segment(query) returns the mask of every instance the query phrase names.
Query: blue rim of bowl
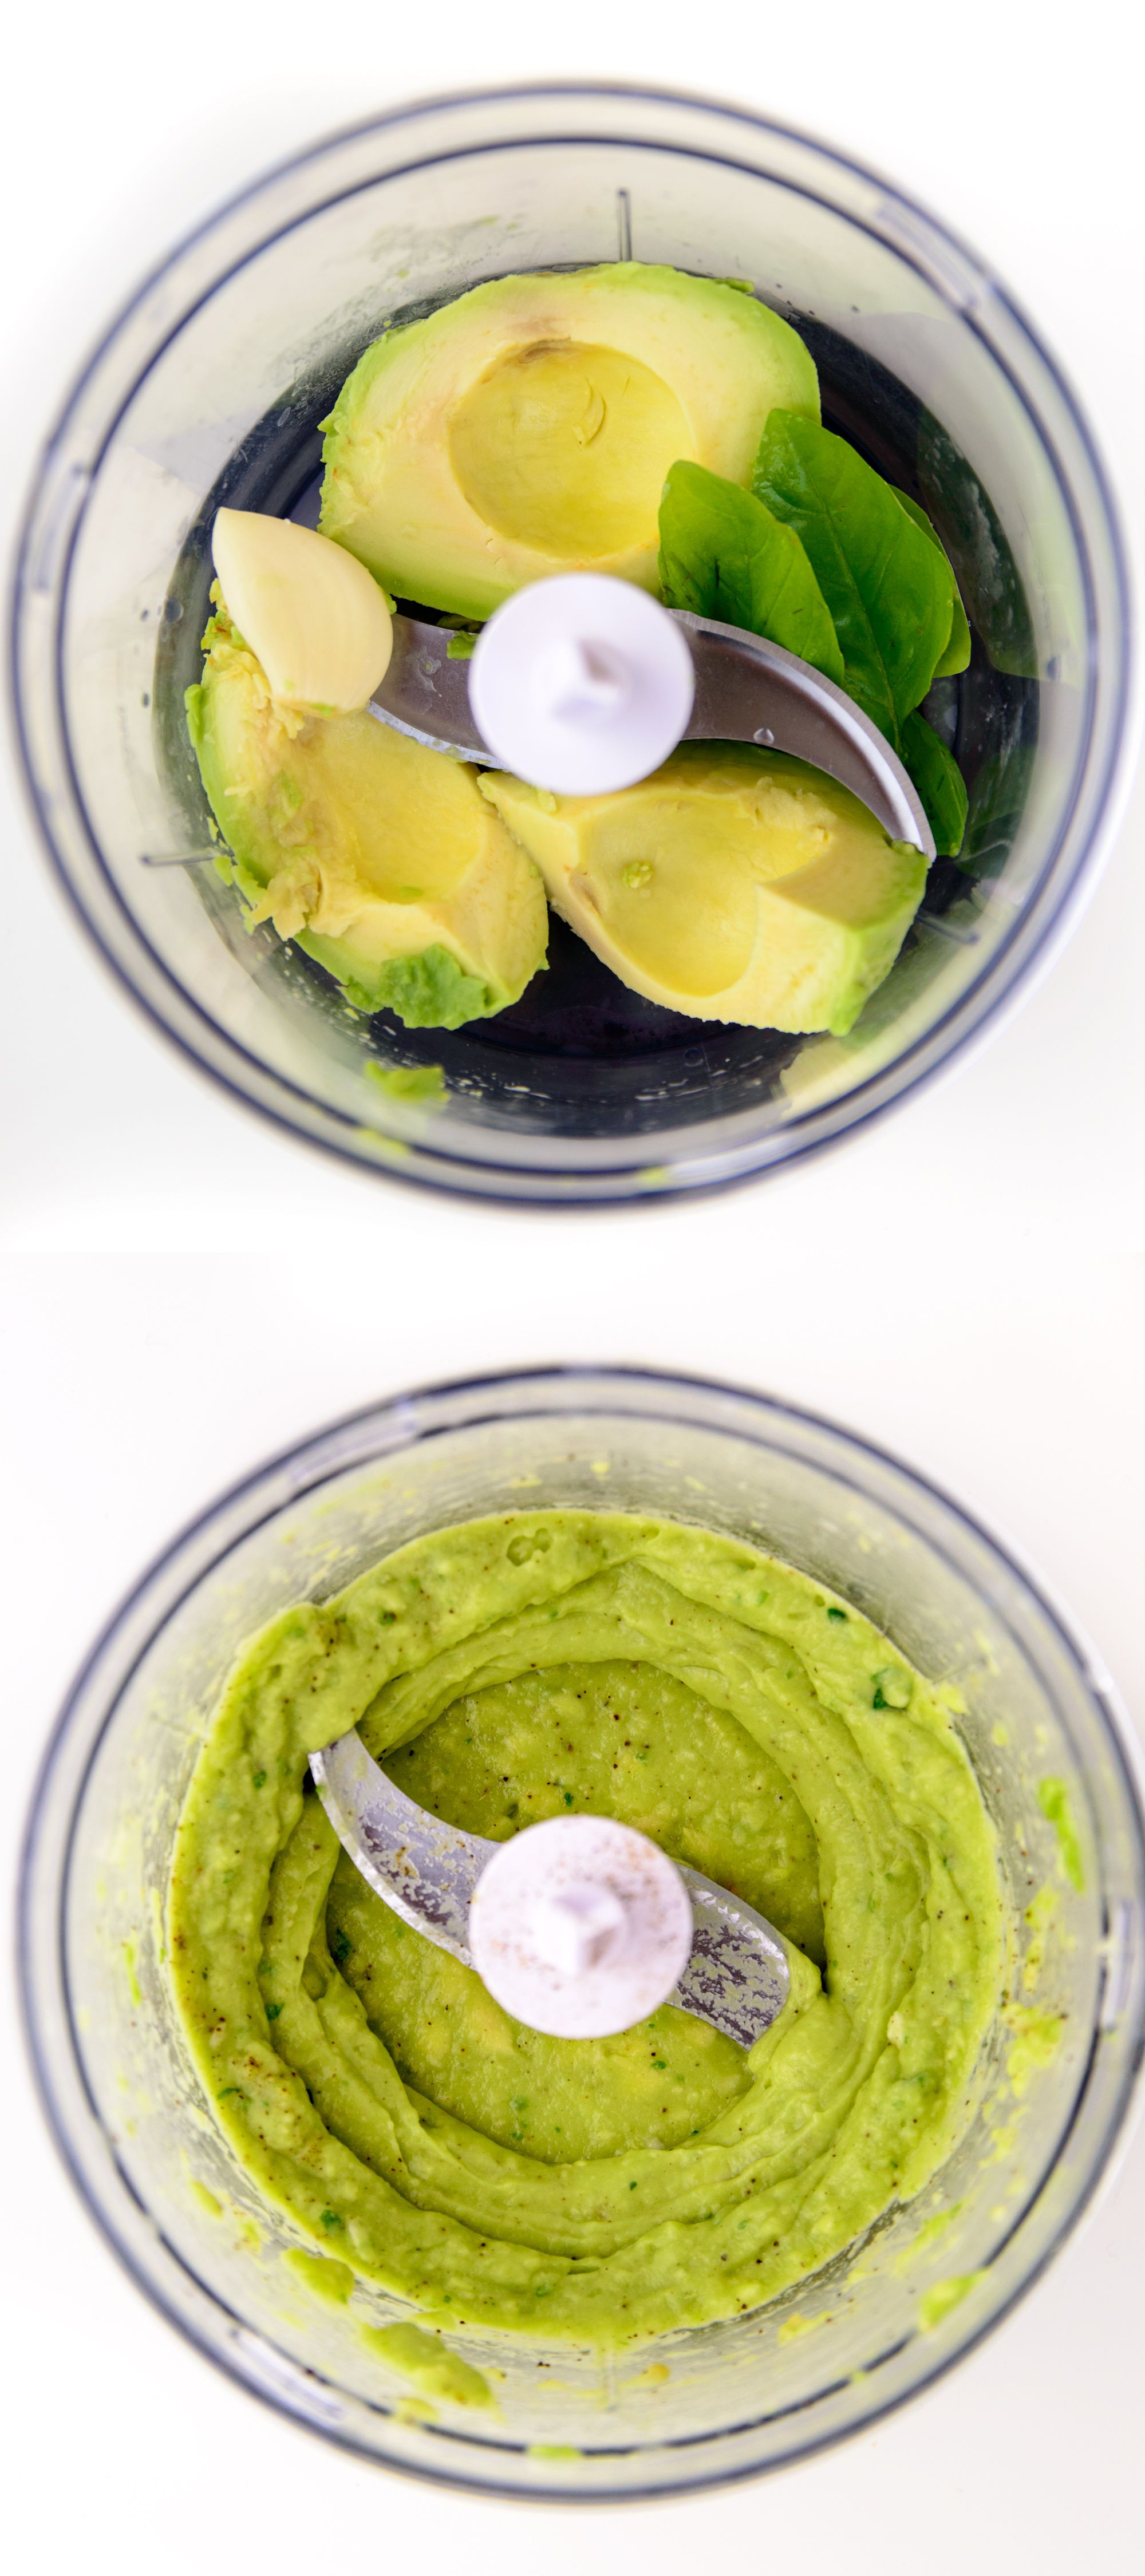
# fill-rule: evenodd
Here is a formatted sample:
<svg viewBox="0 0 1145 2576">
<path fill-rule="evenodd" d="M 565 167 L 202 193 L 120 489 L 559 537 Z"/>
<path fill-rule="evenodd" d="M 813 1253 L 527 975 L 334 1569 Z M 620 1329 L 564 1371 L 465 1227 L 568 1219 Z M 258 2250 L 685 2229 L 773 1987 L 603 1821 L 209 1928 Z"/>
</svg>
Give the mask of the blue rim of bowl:
<svg viewBox="0 0 1145 2576">
<path fill-rule="evenodd" d="M 1116 503 L 1098 448 L 1072 388 L 1021 307 L 963 239 L 878 171 L 797 128 L 700 95 L 619 84 L 569 81 L 504 86 L 424 98 L 331 133 L 265 171 L 183 236 L 122 304 L 76 378 L 44 444 L 24 513 L 11 594 L 11 665 L 16 735 L 34 819 L 58 878 L 105 963 L 155 1028 L 229 1094 L 302 1142 L 382 1177 L 492 1203 L 555 1209 L 649 1204 L 754 1180 L 841 1143 L 944 1072 L 1030 985 L 1049 960 L 1096 880 L 1128 756 L 1132 617 L 1127 554 Z M 153 973 L 236 1069 L 230 1072 L 167 1018 L 96 925 L 56 837 L 32 757 L 21 672 L 22 615 L 38 502 L 86 390 L 134 313 L 188 255 L 269 190 L 352 143 L 452 112 L 566 100 L 682 109 L 789 143 L 869 186 L 915 230 L 915 246 L 894 237 L 894 252 L 950 302 L 950 271 L 924 257 L 928 240 L 984 286 L 1045 371 L 1082 451 L 1106 530 L 1117 600 L 1116 692 L 1088 836 L 1032 943 L 1030 921 L 1061 858 L 1088 771 L 1096 684 L 1092 651 L 1086 676 L 1086 730 L 1050 849 L 1019 913 L 968 989 L 903 1054 L 838 1101 L 798 1113 L 769 1139 L 713 1141 L 669 1165 L 591 1166 L 569 1174 L 382 1136 L 365 1152 L 361 1120 L 312 1095 L 250 1054 L 184 986 L 147 940 L 104 860 L 71 760 L 61 656 L 70 571 L 88 494 L 122 414 L 165 346 L 220 286 L 275 240 L 361 188 L 451 159 L 544 143 L 591 141 L 656 147 L 655 138 L 558 130 L 542 136 L 488 138 L 455 151 L 436 149 L 312 203 L 235 258 L 179 316 L 110 409 L 55 574 L 54 704 L 75 812 L 105 892 Z M 959 318 L 982 342 L 1036 429 L 1069 517 L 1084 585 L 1091 643 L 1096 624 L 1092 561 L 1055 440 L 1008 361 L 963 305 Z M 277 1101 L 257 1097 L 238 1075 L 246 1062 L 259 1083 L 316 1111 L 335 1133 L 319 1134 Z M 759 177 L 757 166 L 671 141 L 662 147 Z M 883 241 L 887 235 L 849 212 L 845 220 Z M 755 1114 L 748 1109 L 721 1124 L 747 1128 Z M 1026 951 L 1014 964 L 1013 951 L 1026 934 Z M 816 194 L 788 178 L 792 194 Z"/>
<path fill-rule="evenodd" d="M 532 1419 L 623 1411 L 629 1393 L 663 1394 L 657 1421 L 695 1420 L 670 1408 L 689 1398 L 748 1409 L 759 1425 L 759 1445 L 783 1447 L 783 1425 L 820 1435 L 851 1457 L 869 1461 L 947 1515 L 1034 1606 L 1093 1707 L 1114 1764 L 1136 1850 L 1138 1899 L 1145 1902 L 1145 1765 L 1115 1693 L 1082 1633 L 1015 1550 L 934 1481 L 885 1448 L 811 1409 L 732 1383 L 626 1363 L 557 1363 L 418 1386 L 343 1415 L 251 1469 L 183 1527 L 124 1595 L 84 1660 L 65 1698 L 37 1775 L 23 1841 L 17 1903 L 17 1974 L 24 2033 L 37 2093 L 55 2146 L 83 2205 L 120 2265 L 155 2310 L 226 2377 L 278 2414 L 372 2465 L 464 2492 L 524 2502 L 599 2505 L 646 2501 L 744 2482 L 827 2452 L 905 2406 L 979 2347 L 1029 2293 L 1088 2214 L 1126 2140 L 1145 2052 L 1145 1988 L 1138 1995 L 1136 2023 L 1123 2071 L 1085 2177 L 1051 2239 L 996 2309 L 906 2387 L 889 2393 L 855 2420 L 812 2436 L 774 2459 L 723 2464 L 702 2475 L 605 2490 L 499 2481 L 457 2467 L 386 2455 L 321 2415 L 321 2392 L 336 2385 L 287 2354 L 278 2355 L 292 2380 L 314 2390 L 314 2413 L 258 2382 L 169 2301 L 91 2191 L 61 2107 L 39 2028 L 37 1982 L 58 1981 L 72 2066 L 121 2188 L 146 2217 L 146 2207 L 111 2146 L 89 2088 L 71 2007 L 65 1958 L 64 1914 L 76 1823 L 95 1756 L 139 1662 L 190 1593 L 232 1550 L 280 1511 L 338 1475 L 450 1432 L 505 1418 L 507 1398 Z M 116 1684 L 71 1796 L 59 1870 L 53 1956 L 41 1963 L 32 1929 L 44 1808 L 72 1728 L 105 1659 L 161 1580 L 244 1501 L 288 1474 L 289 1485 L 260 1516 L 229 1536 L 216 1555 L 198 1561 L 184 1588 L 166 1603 Z M 824 2403 L 841 2390 L 842 2380 L 767 2415 L 650 2445 L 603 2445 L 584 2456 L 614 2459 L 684 2453 L 725 2443 Z M 991 2270 L 1042 2200 L 1082 2113 L 1102 2029 L 1099 2001 L 1091 2044 L 1051 2165 L 1028 2194 L 991 2257 Z M 424 2428 L 454 2451 L 527 2458 L 526 2444 L 488 2442 L 436 2425 Z M 163 2250 L 217 2313 L 239 2331 L 252 2332 L 157 2229 Z M 340 1463 L 330 1452 L 356 1425 L 397 1434 Z M 889 2345 L 862 2373 L 867 2386 L 919 2333 Z M 460 1418 L 429 1422 L 422 1415 L 449 1404 L 468 1406 Z M 569 1391 L 570 1402 L 529 1403 L 546 1389 Z M 356 2400 L 382 2422 L 393 2409 Z M 947 1551 L 928 1530 L 919 1534 L 937 1555 Z M 829 1470 L 842 1483 L 850 1481 L 839 1461 Z M 630 1402 L 627 1409 L 648 1419 L 649 1409 Z M 895 1515 L 913 1526 L 896 1495 Z M 752 1436 L 741 1419 L 735 1435 Z"/>
</svg>

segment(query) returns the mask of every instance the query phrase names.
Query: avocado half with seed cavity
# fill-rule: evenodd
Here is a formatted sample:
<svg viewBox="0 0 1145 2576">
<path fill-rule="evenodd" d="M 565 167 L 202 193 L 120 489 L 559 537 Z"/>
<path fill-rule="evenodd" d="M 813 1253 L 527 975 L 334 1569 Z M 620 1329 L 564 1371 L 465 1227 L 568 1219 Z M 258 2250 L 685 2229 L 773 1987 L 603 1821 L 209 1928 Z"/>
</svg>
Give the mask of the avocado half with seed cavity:
<svg viewBox="0 0 1145 2576">
<path fill-rule="evenodd" d="M 846 1033 L 893 963 L 926 887 L 927 861 L 915 846 L 891 840 L 865 806 L 846 789 L 795 758 L 746 746 L 682 745 L 649 780 L 612 796 L 558 797 L 503 774 L 484 774 L 480 788 L 535 859 L 554 907 L 625 984 L 657 1003 L 697 1017 L 797 1033 Z"/>
<path fill-rule="evenodd" d="M 746 487 L 768 415 L 775 407 L 820 416 L 814 362 L 791 326 L 747 292 L 665 267 L 627 262 L 570 273 L 511 276 L 476 287 L 425 320 L 387 332 L 363 353 L 326 423 L 321 531 L 352 551 L 396 595 L 481 620 L 527 582 L 562 571 L 595 569 L 657 589 L 658 504 L 669 467 L 683 457 Z"/>
<path fill-rule="evenodd" d="M 407 739 L 364 711 L 325 717 L 274 700 L 262 667 L 232 625 L 215 585 L 216 614 L 206 629 L 204 679 L 187 693 L 189 727 L 208 801 L 234 858 L 234 878 L 252 906 L 251 923 L 268 919 L 331 973 L 361 1010 L 392 1009 L 407 1025 L 457 1027 L 515 1002 L 547 955 L 547 908 L 538 869 L 479 792 L 473 769 Z"/>
</svg>

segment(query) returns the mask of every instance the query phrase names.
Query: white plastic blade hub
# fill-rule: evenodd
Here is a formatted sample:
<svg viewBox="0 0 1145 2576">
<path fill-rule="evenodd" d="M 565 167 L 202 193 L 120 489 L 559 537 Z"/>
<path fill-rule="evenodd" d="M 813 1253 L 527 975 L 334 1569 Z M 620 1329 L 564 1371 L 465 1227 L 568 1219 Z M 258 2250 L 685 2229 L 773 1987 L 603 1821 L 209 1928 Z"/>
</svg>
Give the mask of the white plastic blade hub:
<svg viewBox="0 0 1145 2576">
<path fill-rule="evenodd" d="M 490 1993 L 514 2018 L 548 2035 L 571 2038 L 605 2036 L 631 2028 L 672 1996 L 689 1958 L 694 1931 L 691 1900 L 676 1866 L 645 1835 L 606 1818 L 566 1815 L 528 1828 L 497 1849 L 481 1874 L 468 1909 L 468 1942 L 473 1963 Z"/>
<path fill-rule="evenodd" d="M 567 1975 L 578 1976 L 601 1964 L 618 1949 L 618 1937 L 625 1933 L 625 1915 L 622 1903 L 610 1889 L 595 1881 L 572 1884 L 564 1893 L 538 1899 L 533 1916 L 534 1941 L 541 1961 Z"/>
<path fill-rule="evenodd" d="M 492 756 L 530 784 L 557 794 L 590 795 L 616 792 L 647 777 L 667 758 L 685 733 L 695 697 L 694 665 L 685 632 L 663 607 L 637 586 L 597 574 L 569 574 L 536 582 L 503 603 L 481 634 L 469 664 L 469 694 L 473 717 Z"/>
</svg>

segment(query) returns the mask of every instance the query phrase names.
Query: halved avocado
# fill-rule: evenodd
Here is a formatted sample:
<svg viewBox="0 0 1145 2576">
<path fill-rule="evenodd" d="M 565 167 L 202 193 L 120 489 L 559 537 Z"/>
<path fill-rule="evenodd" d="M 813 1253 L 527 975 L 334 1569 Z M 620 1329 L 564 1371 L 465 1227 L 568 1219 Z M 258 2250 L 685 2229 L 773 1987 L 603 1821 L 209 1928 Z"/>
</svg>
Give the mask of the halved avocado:
<svg viewBox="0 0 1145 2576">
<path fill-rule="evenodd" d="M 519 275 L 482 284 L 422 321 L 386 333 L 363 353 L 326 424 L 321 531 L 344 545 L 396 594 L 473 618 L 486 618 L 511 591 L 554 572 L 591 568 L 657 588 L 658 505 L 668 468 L 686 458 L 747 486 L 765 423 L 773 407 L 820 415 L 814 362 L 791 326 L 747 292 L 665 267 L 627 262 L 570 273 Z"/>
<path fill-rule="evenodd" d="M 215 585 L 217 612 L 203 637 L 207 653 L 202 682 L 188 691 L 188 722 L 207 796 L 234 859 L 234 878 L 252 906 L 251 924 L 267 919 L 333 974 L 359 1009 L 392 1008 L 408 1025 L 454 1027 L 498 1011 L 517 999 L 547 955 L 547 909 L 537 868 L 480 794 L 473 769 L 403 737 L 366 712 L 321 717 L 274 701 L 261 666 L 230 622 Z"/>
<path fill-rule="evenodd" d="M 485 774 L 480 786 L 537 863 L 553 905 L 623 982 L 655 1002 L 696 1017 L 792 1032 L 846 1032 L 890 969 L 923 894 L 928 862 L 913 845 L 891 841 L 867 808 L 844 788 L 795 758 L 742 745 L 683 745 L 647 782 L 613 795 L 560 798 L 504 774 Z"/>
</svg>

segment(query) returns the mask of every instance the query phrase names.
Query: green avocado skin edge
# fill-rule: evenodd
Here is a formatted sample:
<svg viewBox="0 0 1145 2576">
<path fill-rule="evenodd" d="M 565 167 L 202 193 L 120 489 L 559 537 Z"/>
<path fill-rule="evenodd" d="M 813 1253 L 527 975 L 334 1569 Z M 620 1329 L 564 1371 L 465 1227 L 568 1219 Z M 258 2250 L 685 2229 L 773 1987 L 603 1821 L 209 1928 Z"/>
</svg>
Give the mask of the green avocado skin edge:
<svg viewBox="0 0 1145 2576">
<path fill-rule="evenodd" d="M 210 2111 L 247 2174 L 311 2247 L 447 2325 L 483 2326 L 604 2351 L 754 2308 L 832 2259 L 894 2202 L 912 2199 L 942 2162 L 970 2118 L 1001 1986 L 1005 1924 L 994 1838 L 964 1747 L 929 1687 L 851 1605 L 732 1538 L 653 1518 L 560 1510 L 510 1514 L 434 1532 L 384 1560 L 333 1600 L 285 1611 L 241 1655 L 201 1748 L 178 1835 L 167 1905 L 174 1994 Z M 504 1839 L 534 1817 L 579 1810 L 620 1815 L 763 1907 L 786 1937 L 793 1977 L 788 2005 L 749 2055 L 670 2005 L 615 2041 L 558 2042 L 524 2031 L 497 2008 L 473 1973 L 407 1930 L 355 1875 L 309 1786 L 308 1754 L 355 1724 L 404 1787 L 454 1820 Z"/>
</svg>

